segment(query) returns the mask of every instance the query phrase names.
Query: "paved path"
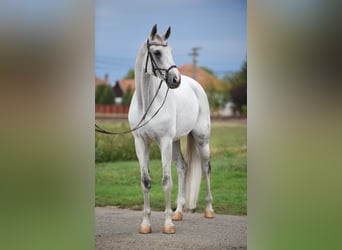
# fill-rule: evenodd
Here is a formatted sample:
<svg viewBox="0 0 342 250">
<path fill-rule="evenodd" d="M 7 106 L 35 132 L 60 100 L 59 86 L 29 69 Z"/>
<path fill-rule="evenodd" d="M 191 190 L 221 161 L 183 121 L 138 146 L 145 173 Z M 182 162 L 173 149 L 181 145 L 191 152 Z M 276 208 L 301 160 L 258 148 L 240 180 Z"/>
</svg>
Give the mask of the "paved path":
<svg viewBox="0 0 342 250">
<path fill-rule="evenodd" d="M 152 233 L 147 235 L 138 234 L 138 229 L 142 219 L 142 212 L 112 207 L 96 207 L 95 211 L 96 219 L 96 250 L 125 249 L 131 250 L 136 249 L 154 249 L 158 250 L 167 249 L 214 249 L 243 250 L 247 249 L 247 216 L 215 215 L 215 219 L 205 219 L 201 213 L 184 213 L 183 221 L 175 222 L 176 230 L 176 234 L 168 235 L 162 233 L 162 228 L 164 220 L 164 213 L 152 211 L 151 217 L 152 229 Z"/>
</svg>

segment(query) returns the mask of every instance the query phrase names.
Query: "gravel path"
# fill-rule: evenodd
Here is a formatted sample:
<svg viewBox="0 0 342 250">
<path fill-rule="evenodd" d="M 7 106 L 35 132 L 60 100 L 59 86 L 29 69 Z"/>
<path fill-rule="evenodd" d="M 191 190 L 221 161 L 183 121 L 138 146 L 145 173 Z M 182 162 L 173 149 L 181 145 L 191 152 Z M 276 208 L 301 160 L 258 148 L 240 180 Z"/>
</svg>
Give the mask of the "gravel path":
<svg viewBox="0 0 342 250">
<path fill-rule="evenodd" d="M 176 227 L 176 234 L 170 235 L 163 234 L 162 230 L 164 219 L 164 212 L 151 211 L 152 234 L 144 235 L 137 233 L 142 219 L 142 211 L 134 211 L 112 207 L 96 207 L 95 211 L 96 221 L 96 250 L 121 249 L 126 249 L 130 250 L 137 249 L 154 249 L 158 250 L 165 249 L 216 249 L 243 250 L 247 249 L 247 216 L 215 215 L 215 219 L 205 219 L 201 213 L 185 213 L 182 221 L 174 222 Z"/>
</svg>

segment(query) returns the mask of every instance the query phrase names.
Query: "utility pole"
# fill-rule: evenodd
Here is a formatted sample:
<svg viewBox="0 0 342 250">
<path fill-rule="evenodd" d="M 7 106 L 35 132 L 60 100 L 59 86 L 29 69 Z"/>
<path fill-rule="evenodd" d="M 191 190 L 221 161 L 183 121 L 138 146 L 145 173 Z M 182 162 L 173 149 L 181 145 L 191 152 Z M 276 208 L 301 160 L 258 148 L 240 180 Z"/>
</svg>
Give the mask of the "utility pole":
<svg viewBox="0 0 342 250">
<path fill-rule="evenodd" d="M 199 54 L 198 55 L 198 50 L 201 48 L 197 47 L 193 47 L 192 49 L 192 53 L 189 53 L 190 56 L 191 54 L 193 61 L 193 77 L 196 81 L 197 79 L 197 57 Z"/>
</svg>

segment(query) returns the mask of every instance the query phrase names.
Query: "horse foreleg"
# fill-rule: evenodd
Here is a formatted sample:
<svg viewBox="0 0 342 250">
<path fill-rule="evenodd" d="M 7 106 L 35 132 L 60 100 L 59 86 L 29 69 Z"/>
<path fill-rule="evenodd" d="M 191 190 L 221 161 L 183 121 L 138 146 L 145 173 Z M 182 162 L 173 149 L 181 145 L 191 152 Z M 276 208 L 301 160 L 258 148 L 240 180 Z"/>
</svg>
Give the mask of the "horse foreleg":
<svg viewBox="0 0 342 250">
<path fill-rule="evenodd" d="M 141 185 L 144 197 L 143 220 L 140 227 L 139 232 L 144 234 L 151 233 L 151 228 L 150 217 L 151 213 L 150 204 L 150 195 L 149 195 L 151 187 L 151 180 L 149 174 L 149 146 L 151 145 L 142 138 L 135 138 L 135 142 L 136 154 L 139 161 L 141 173 Z"/>
<path fill-rule="evenodd" d="M 160 146 L 162 162 L 163 171 L 162 184 L 163 190 L 165 194 L 165 221 L 163 229 L 163 233 L 171 234 L 175 233 L 175 227 L 172 221 L 171 197 L 172 185 L 173 185 L 172 181 L 171 170 L 172 147 L 172 140 L 170 139 L 166 139 L 168 140 L 161 141 Z"/>
<path fill-rule="evenodd" d="M 181 152 L 180 142 L 179 140 L 175 142 L 174 141 L 172 151 L 173 155 L 173 159 L 176 165 L 178 178 L 178 191 L 177 204 L 177 208 L 172 217 L 173 221 L 178 221 L 183 219 L 183 207 L 185 203 L 184 186 L 184 179 L 185 175 L 186 163 Z"/>
</svg>

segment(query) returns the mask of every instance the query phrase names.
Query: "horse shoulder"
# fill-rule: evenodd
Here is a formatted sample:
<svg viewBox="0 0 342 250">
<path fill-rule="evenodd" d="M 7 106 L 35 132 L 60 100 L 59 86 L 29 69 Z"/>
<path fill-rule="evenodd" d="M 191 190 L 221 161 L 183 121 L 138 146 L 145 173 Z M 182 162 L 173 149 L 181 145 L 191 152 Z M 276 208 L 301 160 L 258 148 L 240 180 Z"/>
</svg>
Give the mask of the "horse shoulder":
<svg viewBox="0 0 342 250">
<path fill-rule="evenodd" d="M 139 117 L 137 116 L 138 112 L 138 108 L 136 94 L 135 92 L 132 97 L 128 113 L 128 120 L 131 126 L 134 126 L 138 121 Z"/>
<path fill-rule="evenodd" d="M 182 84 L 189 86 L 196 95 L 199 100 L 205 102 L 206 99 L 207 101 L 207 96 L 201 84 L 197 81 L 190 77 L 182 75 Z"/>
<path fill-rule="evenodd" d="M 182 80 L 184 78 L 185 82 L 184 83 L 189 86 L 192 90 L 196 97 L 196 100 L 198 104 L 199 112 L 200 117 L 199 118 L 207 120 L 210 122 L 210 109 L 207 95 L 201 84 L 192 78 L 185 76 L 182 76 Z"/>
</svg>

